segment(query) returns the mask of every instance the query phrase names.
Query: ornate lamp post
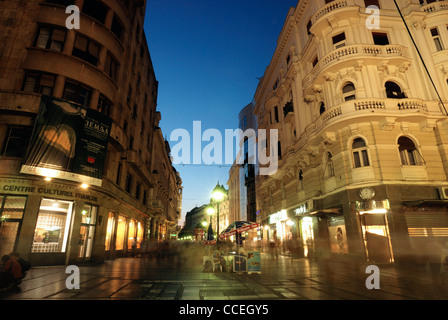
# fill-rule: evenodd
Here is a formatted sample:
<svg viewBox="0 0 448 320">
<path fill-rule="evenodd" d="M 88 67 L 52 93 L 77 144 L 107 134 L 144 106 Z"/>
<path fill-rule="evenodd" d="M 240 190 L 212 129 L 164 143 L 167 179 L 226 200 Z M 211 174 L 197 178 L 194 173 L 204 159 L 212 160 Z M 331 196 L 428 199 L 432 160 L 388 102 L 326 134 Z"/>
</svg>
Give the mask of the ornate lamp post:
<svg viewBox="0 0 448 320">
<path fill-rule="evenodd" d="M 224 199 L 226 190 L 221 186 L 219 185 L 219 181 L 218 183 L 213 190 L 212 195 L 212 202 L 216 204 L 217 208 L 217 245 L 219 242 L 219 205 Z"/>
</svg>

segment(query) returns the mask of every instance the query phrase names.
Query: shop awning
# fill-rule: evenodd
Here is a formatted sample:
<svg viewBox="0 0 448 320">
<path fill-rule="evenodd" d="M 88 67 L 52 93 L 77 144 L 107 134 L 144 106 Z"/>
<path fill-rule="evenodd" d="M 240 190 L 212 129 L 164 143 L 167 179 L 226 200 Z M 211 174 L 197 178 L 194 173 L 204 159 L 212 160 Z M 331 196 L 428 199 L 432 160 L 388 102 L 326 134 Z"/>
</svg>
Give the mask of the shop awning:
<svg viewBox="0 0 448 320">
<path fill-rule="evenodd" d="M 417 200 L 413 201 L 403 201 L 402 203 L 404 206 L 411 207 L 430 206 L 439 207 L 444 207 L 448 206 L 448 200 Z"/>
</svg>

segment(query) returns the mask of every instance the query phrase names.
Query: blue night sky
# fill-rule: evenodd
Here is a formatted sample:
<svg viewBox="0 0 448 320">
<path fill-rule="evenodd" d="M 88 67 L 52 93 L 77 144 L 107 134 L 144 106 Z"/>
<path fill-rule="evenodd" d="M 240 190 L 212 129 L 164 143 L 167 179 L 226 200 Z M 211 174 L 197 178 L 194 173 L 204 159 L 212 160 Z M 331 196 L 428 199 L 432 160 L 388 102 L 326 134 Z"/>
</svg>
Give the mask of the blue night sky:
<svg viewBox="0 0 448 320">
<path fill-rule="evenodd" d="M 276 47 L 276 42 L 282 28 L 289 9 L 297 5 L 297 0 L 229 0 L 225 1 L 207 0 L 149 0 L 147 6 L 145 31 L 156 76 L 159 83 L 158 108 L 162 115 L 161 127 L 164 135 L 169 141 L 172 130 L 185 128 L 191 135 L 191 146 L 193 139 L 193 121 L 201 121 L 202 131 L 213 128 L 221 131 L 223 138 L 225 129 L 238 129 L 238 112 L 252 101 L 260 78 L 269 64 Z M 181 176 L 184 188 L 182 208 L 182 220 L 188 211 L 209 201 L 211 192 L 218 181 L 227 186 L 231 164 L 219 166 L 195 165 L 175 165 Z M 179 142 L 170 141 L 171 148 Z M 202 148 L 210 143 L 203 141 Z"/>
</svg>

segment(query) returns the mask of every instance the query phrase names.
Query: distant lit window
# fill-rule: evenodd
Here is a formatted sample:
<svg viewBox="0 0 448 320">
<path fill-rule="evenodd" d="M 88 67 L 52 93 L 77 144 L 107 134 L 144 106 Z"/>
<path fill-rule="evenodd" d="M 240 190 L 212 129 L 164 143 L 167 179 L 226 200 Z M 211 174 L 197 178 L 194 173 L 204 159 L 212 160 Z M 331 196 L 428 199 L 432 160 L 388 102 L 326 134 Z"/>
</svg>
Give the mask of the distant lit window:
<svg viewBox="0 0 448 320">
<path fill-rule="evenodd" d="M 88 106 L 90 101 L 91 93 L 91 89 L 79 83 L 72 81 L 66 81 L 65 86 L 63 93 L 63 97 L 62 98 L 82 105 L 84 106 Z"/>
<path fill-rule="evenodd" d="M 86 37 L 77 34 L 73 50 L 72 55 L 77 57 L 97 67 L 99 61 L 99 57 L 100 45 L 94 41 Z"/>
<path fill-rule="evenodd" d="M 75 0 L 46 0 L 47 3 L 49 3 L 61 5 L 65 7 L 70 6 L 68 5 L 73 5 L 75 4 Z"/>
<path fill-rule="evenodd" d="M 38 72 L 30 71 L 26 71 L 23 87 L 23 91 L 28 92 L 39 93 L 47 95 L 52 95 L 55 82 L 56 76 L 54 75 Z"/>
<path fill-rule="evenodd" d="M 62 52 L 64 44 L 66 35 L 66 30 L 64 29 L 57 28 L 46 26 L 41 26 L 39 29 L 36 41 L 35 42 L 35 47 L 39 48 L 52 50 Z"/>
<path fill-rule="evenodd" d="M 401 161 L 402 165 L 411 165 L 409 166 L 423 165 L 424 163 L 423 157 L 420 154 L 415 145 L 415 144 L 410 138 L 402 136 L 398 140 L 398 144 Z"/>
<path fill-rule="evenodd" d="M 1 155 L 5 157 L 17 157 L 21 158 L 24 157 L 32 131 L 32 128 L 28 127 L 9 127 L 6 133 L 6 137 L 4 141 L 4 144 Z"/>
<path fill-rule="evenodd" d="M 367 146 L 363 138 L 355 138 L 353 142 L 352 147 L 353 157 L 354 167 L 357 168 L 368 166 L 370 166 L 370 163 L 368 155 Z"/>
<path fill-rule="evenodd" d="M 431 30 L 430 28 L 431 35 L 435 44 L 436 49 L 437 51 L 441 51 L 444 50 L 444 46 L 443 46 L 441 38 L 438 31 L 438 28 L 432 28 Z"/>
<path fill-rule="evenodd" d="M 344 101 L 348 101 L 355 100 L 356 98 L 356 89 L 353 83 L 351 82 L 349 82 L 343 87 L 342 92 Z"/>
<path fill-rule="evenodd" d="M 113 22 L 112 20 L 111 30 L 120 40 L 122 39 L 123 31 L 124 28 L 122 23 L 120 19 L 114 13 Z"/>
<path fill-rule="evenodd" d="M 104 72 L 114 80 L 118 79 L 117 78 L 118 67 L 118 63 L 114 57 L 108 52 L 106 56 L 104 71 Z"/>
<path fill-rule="evenodd" d="M 346 37 L 344 32 L 341 33 L 337 35 L 332 38 L 334 47 L 336 49 L 346 46 Z"/>
<path fill-rule="evenodd" d="M 110 114 L 112 103 L 107 97 L 102 94 L 100 94 L 98 102 L 97 109 L 99 112 L 108 116 L 110 115 Z"/>
<path fill-rule="evenodd" d="M 397 99 L 401 99 L 406 98 L 406 96 L 402 91 L 399 85 L 394 82 L 389 81 L 385 83 L 385 87 L 387 96 L 387 98 Z"/>
<path fill-rule="evenodd" d="M 379 33 L 376 32 L 372 33 L 372 34 L 375 46 L 376 45 L 388 45 L 390 44 L 389 39 L 387 33 Z"/>
<path fill-rule="evenodd" d="M 333 160 L 332 159 L 332 154 L 329 152 L 327 152 L 325 156 L 325 169 L 324 178 L 328 178 L 333 177 L 335 176 Z"/>
<path fill-rule="evenodd" d="M 99 1 L 95 0 L 87 0 L 89 1 L 84 1 L 84 3 L 82 9 L 82 13 L 83 13 L 91 17 L 104 24 L 105 22 L 106 17 L 108 8 L 104 4 Z"/>
<path fill-rule="evenodd" d="M 376 7 L 380 8 L 379 0 L 364 0 L 365 6 L 366 8 L 370 6 L 378 6 Z"/>
</svg>

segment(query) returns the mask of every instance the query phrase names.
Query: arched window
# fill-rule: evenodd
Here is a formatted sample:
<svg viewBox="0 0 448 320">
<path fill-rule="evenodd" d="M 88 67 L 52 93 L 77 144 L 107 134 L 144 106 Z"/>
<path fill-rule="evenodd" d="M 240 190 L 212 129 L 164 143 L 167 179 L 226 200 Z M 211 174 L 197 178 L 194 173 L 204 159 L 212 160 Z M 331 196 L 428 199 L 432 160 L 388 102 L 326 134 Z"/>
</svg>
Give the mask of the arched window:
<svg viewBox="0 0 448 320">
<path fill-rule="evenodd" d="M 334 177 L 335 173 L 334 172 L 334 167 L 332 159 L 332 154 L 329 152 L 327 152 L 326 156 L 325 173 L 324 178 L 327 178 Z"/>
<path fill-rule="evenodd" d="M 355 100 L 356 98 L 356 89 L 353 83 L 352 82 L 348 82 L 342 89 L 342 92 L 344 100 L 345 101 Z"/>
<path fill-rule="evenodd" d="M 278 158 L 281 159 L 282 157 L 281 143 L 282 142 L 278 141 Z"/>
<path fill-rule="evenodd" d="M 303 190 L 304 185 L 303 184 L 303 171 L 301 170 L 299 170 L 298 177 L 298 190 Z"/>
<path fill-rule="evenodd" d="M 387 98 L 397 99 L 401 99 L 406 98 L 406 95 L 402 91 L 399 85 L 394 82 L 389 81 L 385 83 L 385 87 L 387 96 Z"/>
<path fill-rule="evenodd" d="M 401 161 L 402 165 L 412 165 L 410 166 L 423 165 L 424 161 L 422 157 L 416 147 L 415 144 L 410 138 L 402 136 L 398 140 L 398 144 Z"/>
<path fill-rule="evenodd" d="M 355 138 L 353 142 L 352 147 L 354 166 L 356 168 L 364 167 L 366 166 L 370 166 L 370 163 L 367 150 L 367 146 L 363 138 Z"/>
<path fill-rule="evenodd" d="M 320 110 L 320 115 L 322 115 L 326 110 L 324 102 L 323 101 L 320 105 L 320 109 L 319 112 Z"/>
</svg>

